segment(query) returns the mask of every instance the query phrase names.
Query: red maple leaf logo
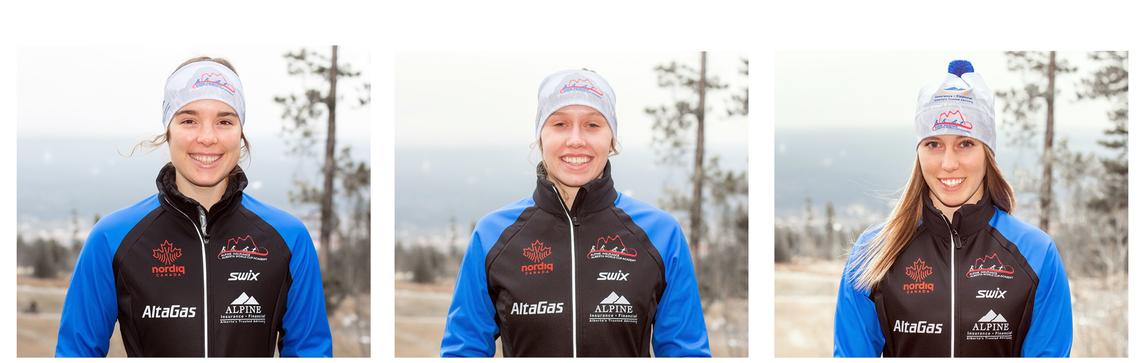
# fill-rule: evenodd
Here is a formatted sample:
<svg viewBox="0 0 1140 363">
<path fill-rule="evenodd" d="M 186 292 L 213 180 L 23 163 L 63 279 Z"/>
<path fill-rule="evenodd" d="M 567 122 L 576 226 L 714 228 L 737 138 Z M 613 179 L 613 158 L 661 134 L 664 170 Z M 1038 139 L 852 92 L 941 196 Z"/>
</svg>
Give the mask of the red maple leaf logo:
<svg viewBox="0 0 1140 363">
<path fill-rule="evenodd" d="M 932 275 L 932 268 L 925 263 L 925 261 L 918 257 L 912 264 L 913 265 L 905 267 L 905 274 L 909 277 L 916 282 L 921 282 L 931 275 Z"/>
<path fill-rule="evenodd" d="M 158 249 L 152 249 L 152 256 L 159 261 L 166 265 L 171 265 L 182 256 L 182 249 L 174 247 L 172 243 L 165 239 Z"/>
<path fill-rule="evenodd" d="M 533 262 L 538 263 L 551 254 L 551 248 L 546 246 L 539 240 L 537 240 L 532 243 L 530 247 L 524 248 L 522 252 L 524 256 Z"/>
</svg>

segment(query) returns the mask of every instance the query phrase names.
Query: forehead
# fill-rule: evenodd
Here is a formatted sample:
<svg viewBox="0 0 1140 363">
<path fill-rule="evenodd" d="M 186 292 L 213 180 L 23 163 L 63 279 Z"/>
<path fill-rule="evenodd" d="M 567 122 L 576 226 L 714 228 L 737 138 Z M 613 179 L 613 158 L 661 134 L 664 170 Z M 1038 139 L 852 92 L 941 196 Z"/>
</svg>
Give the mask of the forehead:
<svg viewBox="0 0 1140 363">
<path fill-rule="evenodd" d="M 186 113 L 191 112 L 199 114 L 205 114 L 209 115 L 216 114 L 228 113 L 237 115 L 235 109 L 227 103 L 222 101 L 211 99 L 201 99 L 188 103 L 175 113 Z"/>
</svg>

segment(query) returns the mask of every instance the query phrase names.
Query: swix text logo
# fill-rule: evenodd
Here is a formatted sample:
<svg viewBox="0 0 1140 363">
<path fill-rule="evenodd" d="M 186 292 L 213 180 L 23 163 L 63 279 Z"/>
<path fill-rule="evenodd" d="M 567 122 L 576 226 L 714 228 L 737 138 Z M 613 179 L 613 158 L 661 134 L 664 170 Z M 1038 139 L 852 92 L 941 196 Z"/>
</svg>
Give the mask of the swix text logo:
<svg viewBox="0 0 1140 363">
<path fill-rule="evenodd" d="M 564 303 L 560 302 L 555 303 L 553 302 L 541 301 L 536 304 L 517 302 L 512 303 L 511 315 L 534 315 L 561 314 L 563 311 Z"/>
<path fill-rule="evenodd" d="M 905 267 L 905 274 L 915 282 L 903 284 L 902 289 L 907 294 L 928 294 L 933 292 L 936 286 L 931 282 L 926 282 L 925 279 L 933 274 L 933 269 L 925 263 L 924 259 L 918 258 L 909 266 Z"/>
<path fill-rule="evenodd" d="M 979 319 L 967 333 L 967 340 L 1012 340 L 1012 331 L 1008 322 L 1001 314 L 997 314 L 993 310 L 989 310 L 986 314 Z"/>
<path fill-rule="evenodd" d="M 177 305 L 164 306 L 150 305 L 146 305 L 141 318 L 153 319 L 176 318 L 194 318 L 196 315 L 196 307 L 188 307 Z"/>
<path fill-rule="evenodd" d="M 522 253 L 533 264 L 525 264 L 520 266 L 520 271 L 525 275 L 534 275 L 547 274 L 554 271 L 554 267 L 553 263 L 546 263 L 541 261 L 551 255 L 551 248 L 545 245 L 539 240 L 534 240 L 529 247 L 523 248 Z"/>
<path fill-rule="evenodd" d="M 192 87 L 193 88 L 197 88 L 205 86 L 213 86 L 224 90 L 232 95 L 236 93 L 235 87 L 227 80 L 223 74 L 215 72 L 202 72 L 198 77 Z"/>
<path fill-rule="evenodd" d="M 247 272 L 231 272 L 227 281 L 258 281 L 259 272 L 254 272 L 252 269 Z"/>
<path fill-rule="evenodd" d="M 982 276 L 994 277 L 1006 279 L 1014 279 L 1014 268 L 1003 263 L 995 252 L 975 260 L 966 273 L 967 278 Z"/>
<path fill-rule="evenodd" d="M 151 272 L 156 277 L 175 277 L 184 275 L 186 272 L 184 265 L 176 265 L 175 263 L 182 255 L 182 249 L 173 246 L 175 245 L 168 240 L 164 240 L 162 244 L 157 248 L 152 250 L 152 257 L 164 265 L 160 266 L 151 266 Z"/>
<path fill-rule="evenodd" d="M 229 238 L 226 242 L 226 244 L 218 254 L 218 258 L 222 260 L 233 258 L 249 259 L 259 261 L 266 261 L 269 251 L 263 247 L 258 246 L 250 234 L 245 236 Z"/>
<path fill-rule="evenodd" d="M 616 272 L 599 272 L 596 280 L 601 281 L 628 281 L 628 277 L 631 273 L 625 273 L 620 270 Z"/>
<path fill-rule="evenodd" d="M 892 330 L 893 332 L 917 334 L 942 334 L 943 323 L 930 323 L 926 321 L 920 321 L 916 323 L 896 319 Z"/>
<path fill-rule="evenodd" d="M 600 89 L 594 86 L 592 82 L 588 79 L 571 79 L 563 86 L 559 93 L 564 95 L 568 92 L 584 92 L 599 97 L 604 96 L 604 92 Z"/>
<path fill-rule="evenodd" d="M 1008 291 L 997 288 L 993 289 L 995 290 L 977 290 L 977 294 L 975 298 L 982 299 L 1005 299 L 1005 295 Z"/>
<path fill-rule="evenodd" d="M 587 255 L 588 259 L 607 258 L 621 260 L 631 262 L 635 262 L 638 255 L 636 249 L 626 246 L 618 234 L 599 237 L 589 251 Z"/>
<path fill-rule="evenodd" d="M 625 297 L 613 292 L 605 298 L 596 306 L 594 311 L 590 313 L 588 321 L 592 323 L 638 323 L 638 317 L 634 310 L 633 306 Z"/>
<path fill-rule="evenodd" d="M 226 307 L 225 311 L 220 317 L 219 322 L 224 324 L 235 323 L 265 323 L 266 316 L 262 311 L 262 307 L 255 297 L 246 294 L 243 291 L 240 296 L 235 299 Z"/>
<path fill-rule="evenodd" d="M 966 133 L 972 132 L 973 124 L 965 120 L 961 110 L 954 110 L 941 112 L 935 119 L 932 127 L 932 131 L 943 129 L 953 129 L 968 132 Z"/>
</svg>

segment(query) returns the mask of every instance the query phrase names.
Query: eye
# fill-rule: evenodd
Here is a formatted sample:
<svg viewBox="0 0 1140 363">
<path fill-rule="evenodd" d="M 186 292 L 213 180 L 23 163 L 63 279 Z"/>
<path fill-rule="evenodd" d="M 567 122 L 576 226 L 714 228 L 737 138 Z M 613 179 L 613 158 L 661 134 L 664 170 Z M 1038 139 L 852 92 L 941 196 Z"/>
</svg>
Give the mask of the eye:
<svg viewBox="0 0 1140 363">
<path fill-rule="evenodd" d="M 222 119 L 217 122 L 220 124 L 230 126 L 234 125 L 236 123 L 232 120 L 228 119 Z"/>
<path fill-rule="evenodd" d="M 974 141 L 969 139 L 967 139 L 960 142 L 959 145 L 960 148 L 968 148 L 972 147 L 976 145 Z"/>
<path fill-rule="evenodd" d="M 185 118 L 178 121 L 178 124 L 182 124 L 187 125 L 193 124 L 197 121 L 195 119 L 191 118 Z"/>
<path fill-rule="evenodd" d="M 933 140 L 928 140 L 923 144 L 926 148 L 930 149 L 934 149 L 938 148 L 942 145 L 939 141 Z"/>
</svg>

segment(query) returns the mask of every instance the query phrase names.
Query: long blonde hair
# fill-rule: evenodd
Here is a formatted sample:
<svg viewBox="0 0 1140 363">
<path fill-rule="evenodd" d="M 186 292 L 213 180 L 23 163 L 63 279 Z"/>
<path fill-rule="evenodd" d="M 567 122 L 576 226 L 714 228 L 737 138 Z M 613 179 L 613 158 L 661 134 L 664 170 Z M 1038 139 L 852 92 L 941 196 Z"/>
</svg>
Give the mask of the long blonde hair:
<svg viewBox="0 0 1140 363">
<path fill-rule="evenodd" d="M 923 208 L 923 197 L 931 192 L 923 177 L 920 162 L 916 153 L 914 168 L 905 186 L 901 197 L 879 233 L 869 241 L 865 247 L 852 251 L 855 266 L 854 285 L 856 289 L 869 290 L 881 281 L 902 251 L 916 234 Z M 1013 212 L 1015 203 L 1013 190 L 1002 174 L 997 164 L 992 150 L 986 145 L 985 150 L 985 165 L 986 172 L 983 182 L 983 188 L 995 206 L 1009 213 Z"/>
</svg>

